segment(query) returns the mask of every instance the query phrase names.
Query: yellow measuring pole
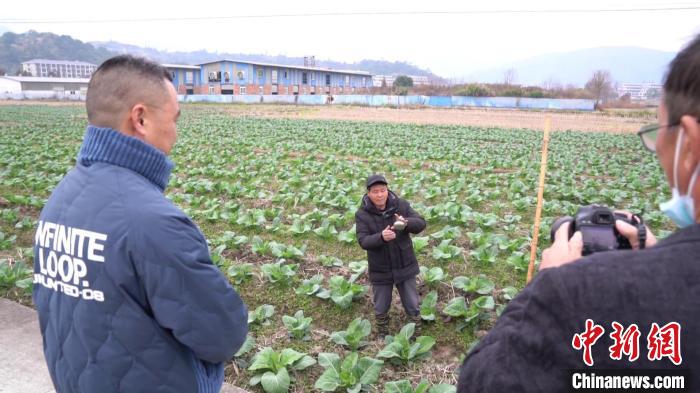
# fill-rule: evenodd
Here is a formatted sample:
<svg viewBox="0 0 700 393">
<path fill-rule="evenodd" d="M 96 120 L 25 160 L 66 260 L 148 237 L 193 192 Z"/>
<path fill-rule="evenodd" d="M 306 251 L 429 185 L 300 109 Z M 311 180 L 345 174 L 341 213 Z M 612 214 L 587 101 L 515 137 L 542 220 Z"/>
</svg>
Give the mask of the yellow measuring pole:
<svg viewBox="0 0 700 393">
<path fill-rule="evenodd" d="M 547 115 L 545 122 L 543 141 L 541 156 L 541 164 L 537 199 L 537 203 L 533 233 L 527 279 L 526 283 L 530 282 L 533 275 L 537 249 L 541 216 L 545 178 L 547 163 L 547 155 L 549 138 L 549 134 L 551 126 L 551 117 Z"/>
</svg>

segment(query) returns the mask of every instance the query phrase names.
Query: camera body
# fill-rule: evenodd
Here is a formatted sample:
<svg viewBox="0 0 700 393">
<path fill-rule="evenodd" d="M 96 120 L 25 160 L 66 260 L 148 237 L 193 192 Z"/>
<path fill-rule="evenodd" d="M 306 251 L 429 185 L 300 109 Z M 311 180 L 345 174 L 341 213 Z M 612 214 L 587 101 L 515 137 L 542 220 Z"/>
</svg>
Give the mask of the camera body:
<svg viewBox="0 0 700 393">
<path fill-rule="evenodd" d="M 394 217 L 394 215 L 398 213 L 398 207 L 393 207 L 386 210 L 382 213 L 382 217 L 385 219 L 390 219 Z M 393 225 L 394 229 L 397 231 L 401 231 L 405 229 L 405 225 L 403 222 L 396 220 Z"/>
<path fill-rule="evenodd" d="M 635 215 L 630 219 L 623 213 L 614 212 L 610 209 L 604 206 L 596 205 L 588 205 L 579 208 L 579 209 L 574 217 L 568 216 L 558 218 L 552 226 L 550 234 L 550 239 L 553 243 L 555 233 L 564 222 L 571 222 L 568 231 L 568 238 L 571 238 L 576 231 L 580 231 L 582 235 L 583 243 L 582 255 L 589 255 L 596 252 L 608 251 L 622 249 L 631 249 L 631 245 L 628 239 L 618 232 L 615 226 L 615 221 L 620 220 L 637 227 L 639 231 L 640 243 L 640 248 L 644 248 L 646 230 L 641 218 Z"/>
</svg>

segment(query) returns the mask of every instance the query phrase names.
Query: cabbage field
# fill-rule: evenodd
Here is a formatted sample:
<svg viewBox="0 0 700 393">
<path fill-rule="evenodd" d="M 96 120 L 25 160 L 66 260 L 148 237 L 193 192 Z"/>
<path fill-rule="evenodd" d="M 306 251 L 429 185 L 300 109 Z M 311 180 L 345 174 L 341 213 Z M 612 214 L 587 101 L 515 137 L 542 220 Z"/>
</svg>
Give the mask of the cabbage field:
<svg viewBox="0 0 700 393">
<path fill-rule="evenodd" d="M 542 133 L 538 130 L 419 125 L 319 120 L 268 119 L 230 116 L 217 105 L 184 105 L 179 126 L 179 139 L 171 157 L 177 165 L 165 195 L 194 219 L 209 239 L 212 259 L 249 305 L 250 336 L 238 354 L 227 365 L 226 380 L 249 390 L 270 392 L 331 391 L 443 392 L 454 391 L 457 369 L 466 351 L 492 327 L 498 315 L 525 284 L 536 203 Z M 31 304 L 31 247 L 36 219 L 51 191 L 74 164 L 87 122 L 82 106 L 0 106 L 0 296 Z M 564 131 L 551 134 L 539 250 L 547 246 L 550 225 L 557 216 L 572 215 L 581 204 L 597 203 L 642 213 L 651 229 L 662 238 L 671 227 L 656 206 L 670 194 L 655 156 L 644 151 L 636 135 Z M 368 173 L 385 173 L 394 192 L 407 199 L 429 224 L 425 231 L 412 239 L 421 268 L 419 284 L 423 322 L 420 337 L 414 337 L 414 325 L 405 317 L 396 293 L 391 313 L 393 335 L 385 341 L 376 340 L 365 253 L 357 243 L 354 220 Z"/>
</svg>

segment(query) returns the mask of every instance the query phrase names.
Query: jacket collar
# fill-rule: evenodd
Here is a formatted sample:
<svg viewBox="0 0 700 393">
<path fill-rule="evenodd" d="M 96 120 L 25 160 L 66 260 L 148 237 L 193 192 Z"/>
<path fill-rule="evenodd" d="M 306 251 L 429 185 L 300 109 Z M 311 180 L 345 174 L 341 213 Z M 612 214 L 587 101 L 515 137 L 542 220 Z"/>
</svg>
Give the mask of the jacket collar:
<svg viewBox="0 0 700 393">
<path fill-rule="evenodd" d="M 385 210 L 381 211 L 372 203 L 367 194 L 364 195 L 362 199 L 362 208 L 368 212 L 377 215 L 382 215 L 386 211 L 390 209 L 398 206 L 398 201 L 399 197 L 392 191 L 390 191 L 387 200 L 387 205 Z"/>
<path fill-rule="evenodd" d="M 97 163 L 106 163 L 126 168 L 138 173 L 147 179 L 162 191 L 166 188 L 170 174 L 174 166 L 173 162 L 162 152 L 156 148 L 136 138 L 125 135 L 113 129 L 97 127 L 90 125 L 87 128 L 82 146 L 78 155 L 78 163 L 87 166 Z"/>
</svg>

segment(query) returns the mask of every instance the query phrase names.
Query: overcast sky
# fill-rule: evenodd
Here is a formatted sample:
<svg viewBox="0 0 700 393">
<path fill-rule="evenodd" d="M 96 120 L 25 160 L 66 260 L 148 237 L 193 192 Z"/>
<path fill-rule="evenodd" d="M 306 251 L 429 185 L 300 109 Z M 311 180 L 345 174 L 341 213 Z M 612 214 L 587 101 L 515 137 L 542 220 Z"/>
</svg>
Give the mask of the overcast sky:
<svg viewBox="0 0 700 393">
<path fill-rule="evenodd" d="M 164 50 L 205 50 L 221 52 L 279 54 L 294 56 L 315 55 L 317 59 L 330 59 L 350 62 L 368 59 L 400 60 L 409 62 L 448 78 L 457 78 L 486 67 L 502 65 L 541 54 L 604 46 L 635 46 L 676 52 L 695 34 L 700 33 L 700 1 L 674 0 L 589 0 L 583 1 L 543 0 L 517 1 L 513 0 L 469 1 L 362 0 L 344 1 L 288 1 L 268 0 L 227 2 L 122 0 L 110 2 L 36 0 L 27 2 L 7 0 L 0 8 L 0 26 L 19 33 L 29 30 L 66 34 L 83 41 L 115 41 Z M 628 11 L 600 12 L 604 10 L 646 9 L 686 8 L 682 10 Z M 598 10 L 594 12 L 559 12 L 565 10 Z M 182 19 L 187 18 L 216 18 L 233 17 L 222 19 Z M 409 12 L 409 14 L 389 14 L 392 12 Z M 311 15 L 307 14 L 346 14 L 342 15 Z"/>
</svg>

